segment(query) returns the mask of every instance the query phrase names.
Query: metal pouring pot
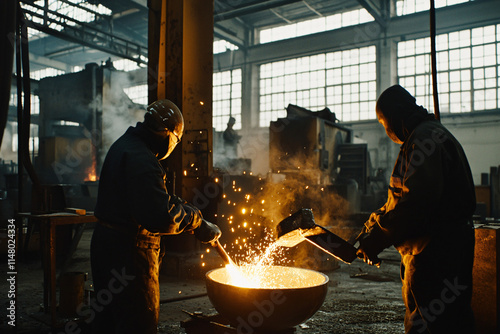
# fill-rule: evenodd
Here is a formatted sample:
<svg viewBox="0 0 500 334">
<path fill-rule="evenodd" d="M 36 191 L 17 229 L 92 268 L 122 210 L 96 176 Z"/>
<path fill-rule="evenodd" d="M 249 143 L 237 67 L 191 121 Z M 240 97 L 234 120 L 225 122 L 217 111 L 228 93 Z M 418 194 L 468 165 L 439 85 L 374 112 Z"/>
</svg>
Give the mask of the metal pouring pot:
<svg viewBox="0 0 500 334">
<path fill-rule="evenodd" d="M 276 282 L 267 287 L 243 287 L 230 284 L 231 278 L 227 268 L 220 268 L 209 271 L 206 275 L 206 284 L 208 296 L 211 302 L 220 315 L 228 321 L 240 333 L 279 331 L 286 330 L 302 323 L 314 315 L 324 302 L 327 293 L 329 278 L 325 274 L 308 269 L 279 266 L 267 266 L 260 276 L 262 282 Z"/>
</svg>

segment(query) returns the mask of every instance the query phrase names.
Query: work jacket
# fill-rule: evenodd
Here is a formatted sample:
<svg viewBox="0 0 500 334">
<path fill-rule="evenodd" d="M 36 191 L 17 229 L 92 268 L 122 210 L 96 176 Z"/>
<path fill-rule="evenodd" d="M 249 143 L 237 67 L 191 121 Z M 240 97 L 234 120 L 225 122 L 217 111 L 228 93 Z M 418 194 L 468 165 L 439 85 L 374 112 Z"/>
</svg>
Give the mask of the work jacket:
<svg viewBox="0 0 500 334">
<path fill-rule="evenodd" d="M 444 237 L 450 230 L 459 229 L 468 224 L 475 209 L 475 193 L 473 180 L 468 162 L 461 146 L 452 134 L 438 121 L 428 117 L 414 127 L 413 131 L 397 131 L 397 133 L 407 133 L 391 175 L 387 201 L 382 208 L 372 213 L 369 219 L 365 225 L 366 231 L 376 237 L 381 250 L 391 245 L 395 246 L 402 255 L 409 254 L 416 255 L 424 249 L 431 239 Z"/>
<path fill-rule="evenodd" d="M 109 227 L 134 231 L 141 227 L 153 233 L 168 234 L 178 234 L 185 230 L 195 229 L 201 221 L 197 216 L 199 212 L 187 206 L 176 197 L 168 194 L 165 184 L 166 175 L 156 156 L 164 142 L 153 132 L 147 129 L 143 123 L 137 123 L 136 127 L 130 127 L 110 148 L 105 159 L 100 176 L 97 203 L 95 210 L 95 216 Z"/>
</svg>

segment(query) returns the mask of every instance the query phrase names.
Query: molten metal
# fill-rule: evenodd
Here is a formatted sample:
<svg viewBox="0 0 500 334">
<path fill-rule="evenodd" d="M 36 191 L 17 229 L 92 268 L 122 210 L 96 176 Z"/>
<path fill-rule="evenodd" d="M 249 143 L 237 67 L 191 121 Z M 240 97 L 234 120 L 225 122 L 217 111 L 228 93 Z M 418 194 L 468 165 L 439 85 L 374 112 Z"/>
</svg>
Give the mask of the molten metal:
<svg viewBox="0 0 500 334">
<path fill-rule="evenodd" d="M 228 320 L 235 328 L 248 331 L 248 328 L 259 331 L 278 331 L 293 327 L 309 319 L 322 305 L 327 293 L 329 277 L 313 270 L 299 268 L 279 266 L 256 266 L 227 267 L 213 270 L 206 274 L 206 280 L 208 297 L 220 315 Z"/>
</svg>

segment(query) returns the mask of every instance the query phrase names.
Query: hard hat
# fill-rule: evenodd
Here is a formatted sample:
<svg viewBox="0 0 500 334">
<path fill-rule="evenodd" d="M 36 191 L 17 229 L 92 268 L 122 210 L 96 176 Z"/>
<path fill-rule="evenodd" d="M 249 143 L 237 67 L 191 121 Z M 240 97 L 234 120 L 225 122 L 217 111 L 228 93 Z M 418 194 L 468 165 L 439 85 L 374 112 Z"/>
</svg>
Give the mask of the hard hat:
<svg viewBox="0 0 500 334">
<path fill-rule="evenodd" d="M 167 99 L 161 99 L 163 100 L 158 100 L 150 104 L 146 109 L 145 120 L 144 122 L 147 126 L 156 131 L 168 130 L 174 133 L 174 134 L 178 139 L 182 136 L 184 129 L 184 120 L 181 112 L 177 106 L 171 101 Z"/>
</svg>

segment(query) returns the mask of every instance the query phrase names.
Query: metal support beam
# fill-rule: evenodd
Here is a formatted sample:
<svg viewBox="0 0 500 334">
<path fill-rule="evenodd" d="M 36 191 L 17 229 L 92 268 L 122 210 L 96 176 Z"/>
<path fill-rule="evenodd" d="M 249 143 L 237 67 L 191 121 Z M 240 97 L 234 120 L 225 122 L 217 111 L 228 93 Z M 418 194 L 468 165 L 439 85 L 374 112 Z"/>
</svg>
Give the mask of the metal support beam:
<svg viewBox="0 0 500 334">
<path fill-rule="evenodd" d="M 66 63 L 55 60 L 41 56 L 30 53 L 30 62 L 33 64 L 41 65 L 47 67 L 49 67 L 61 70 L 67 72 L 71 72 L 72 68 L 72 66 L 71 66 Z"/>
<path fill-rule="evenodd" d="M 215 25 L 214 28 L 214 36 L 225 40 L 237 46 L 241 49 L 244 48 L 244 41 L 240 38 L 239 38 L 233 33 L 227 29 L 223 27 Z"/>
<path fill-rule="evenodd" d="M 383 28 L 387 27 L 387 22 L 379 8 L 371 1 L 373 0 L 357 0 L 359 4 L 365 8 L 374 18 L 377 23 Z"/>
<path fill-rule="evenodd" d="M 28 8 L 24 8 L 23 11 L 31 16 L 31 21 L 27 21 L 30 27 L 65 40 L 83 45 L 123 58 L 145 64 L 147 56 L 147 47 L 126 39 L 117 36 L 108 31 L 96 28 L 97 24 L 102 23 L 97 21 L 90 23 L 82 22 L 35 4 L 28 5 L 42 11 L 42 15 L 38 12 L 33 11 Z M 56 30 L 50 26 L 62 26 L 63 30 Z M 41 19 L 43 23 L 34 22 L 34 18 Z"/>
<path fill-rule="evenodd" d="M 228 11 L 216 14 L 214 17 L 214 22 L 217 22 L 233 18 L 240 16 L 254 13 L 278 7 L 297 2 L 301 2 L 303 0 L 267 0 L 254 4 L 237 7 Z"/>
</svg>

